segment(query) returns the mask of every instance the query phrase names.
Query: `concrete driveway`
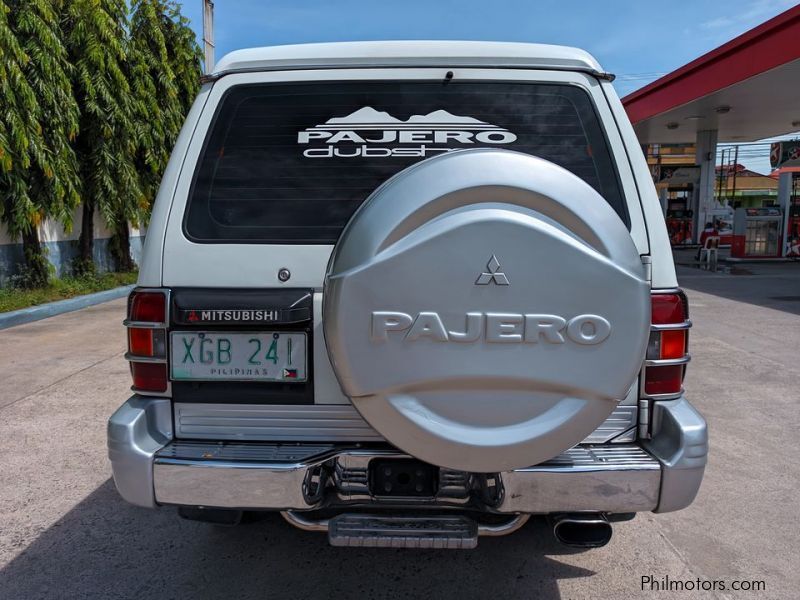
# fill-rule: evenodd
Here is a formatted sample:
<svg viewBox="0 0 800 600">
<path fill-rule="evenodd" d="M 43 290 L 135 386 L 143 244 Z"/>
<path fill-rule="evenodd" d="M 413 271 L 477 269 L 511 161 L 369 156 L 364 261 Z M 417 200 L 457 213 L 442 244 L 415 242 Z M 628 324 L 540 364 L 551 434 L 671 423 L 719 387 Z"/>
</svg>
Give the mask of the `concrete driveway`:
<svg viewBox="0 0 800 600">
<path fill-rule="evenodd" d="M 723 581 L 728 589 L 734 580 L 764 580 L 765 592 L 677 593 L 683 597 L 796 597 L 800 584 L 800 528 L 797 517 L 800 465 L 797 460 L 800 389 L 800 264 L 739 274 L 709 273 L 681 267 L 681 281 L 689 291 L 694 328 L 691 339 L 692 361 L 686 383 L 690 398 L 708 419 L 711 433 L 711 458 L 699 497 L 687 511 L 664 515 L 641 514 L 635 521 L 616 525 L 612 543 L 599 550 L 575 553 L 556 544 L 542 521 L 534 521 L 510 538 L 482 539 L 477 551 L 414 551 L 333 549 L 327 545 L 324 535 L 297 531 L 276 517 L 234 528 L 220 528 L 179 520 L 173 510 L 150 511 L 126 505 L 115 493 L 105 449 L 105 420 L 125 398 L 130 381 L 123 355 L 125 338 L 121 324 L 125 302 L 120 300 L 0 332 L 0 599 L 55 598 L 401 598 L 635 598 L 660 594 L 641 589 L 641 578 Z"/>
</svg>

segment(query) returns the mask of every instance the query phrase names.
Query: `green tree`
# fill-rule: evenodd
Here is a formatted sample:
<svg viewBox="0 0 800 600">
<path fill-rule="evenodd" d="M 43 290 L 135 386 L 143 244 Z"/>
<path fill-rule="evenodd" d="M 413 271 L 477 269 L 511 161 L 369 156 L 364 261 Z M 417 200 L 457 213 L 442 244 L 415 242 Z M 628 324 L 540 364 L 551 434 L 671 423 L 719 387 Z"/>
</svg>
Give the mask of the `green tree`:
<svg viewBox="0 0 800 600">
<path fill-rule="evenodd" d="M 141 199 L 136 207 L 128 207 L 128 219 L 136 223 L 147 222 L 164 170 L 185 117 L 199 89 L 201 52 L 186 18 L 181 15 L 179 4 L 166 0 L 135 0 L 132 5 L 129 53 L 130 76 L 135 107 L 137 139 L 137 169 L 140 179 Z M 126 229 L 118 232 L 120 236 L 128 234 Z M 120 244 L 127 247 L 127 238 Z"/>
<path fill-rule="evenodd" d="M 191 29 L 189 20 L 181 14 L 179 4 L 170 1 L 169 6 L 170 20 L 166 21 L 167 31 L 165 37 L 169 62 L 171 68 L 173 72 L 178 90 L 178 100 L 181 110 L 183 120 L 191 107 L 199 91 L 202 68 L 203 53 L 196 40 L 195 32 Z"/>
<path fill-rule="evenodd" d="M 70 0 L 65 4 L 64 25 L 66 44 L 74 69 L 72 81 L 74 93 L 81 108 L 80 131 L 75 144 L 79 160 L 84 200 L 77 271 L 93 270 L 94 228 L 94 215 L 97 210 L 110 225 L 114 225 L 120 212 L 119 207 L 134 204 L 141 195 L 134 157 L 137 144 L 133 118 L 133 105 L 127 73 L 127 37 L 128 33 L 127 6 L 125 0 Z"/>
<path fill-rule="evenodd" d="M 24 76 L 24 67 L 28 59 L 8 21 L 9 8 L 4 0 L 0 0 L 0 102 L 4 108 L 0 115 L 0 174 L 4 176 L 3 185 L 8 186 L 7 174 L 18 164 L 27 167 L 30 163 L 28 132 L 36 129 L 33 118 L 35 109 L 35 97 Z"/>
<path fill-rule="evenodd" d="M 61 3 L 57 0 L 13 0 L 0 7 L 1 86 L 4 106 L 0 136 L 5 137 L 5 145 L 1 189 L 4 197 L 2 215 L 11 235 L 22 237 L 26 270 L 23 284 L 40 285 L 47 283 L 49 267 L 38 236 L 38 227 L 42 220 L 49 217 L 62 222 L 68 230 L 71 226 L 72 212 L 80 200 L 76 157 L 71 145 L 78 128 L 78 108 L 70 86 L 70 67 L 63 43 L 58 11 Z"/>
<path fill-rule="evenodd" d="M 153 201 L 161 175 L 169 158 L 170 140 L 174 139 L 181 124 L 179 93 L 167 50 L 168 6 L 164 0 L 135 0 L 132 5 L 130 48 L 131 79 L 136 106 L 136 121 L 139 144 L 137 156 L 142 190 L 146 201 Z"/>
<path fill-rule="evenodd" d="M 19 172 L 29 167 L 32 161 L 32 155 L 40 151 L 39 145 L 35 143 L 38 137 L 37 109 L 35 96 L 25 77 L 25 68 L 29 60 L 8 21 L 9 7 L 4 1 L 0 0 L 0 103 L 2 107 L 0 114 L 0 191 L 3 196 L 0 215 L 13 235 L 29 227 L 35 212 L 25 187 L 18 176 Z"/>
</svg>

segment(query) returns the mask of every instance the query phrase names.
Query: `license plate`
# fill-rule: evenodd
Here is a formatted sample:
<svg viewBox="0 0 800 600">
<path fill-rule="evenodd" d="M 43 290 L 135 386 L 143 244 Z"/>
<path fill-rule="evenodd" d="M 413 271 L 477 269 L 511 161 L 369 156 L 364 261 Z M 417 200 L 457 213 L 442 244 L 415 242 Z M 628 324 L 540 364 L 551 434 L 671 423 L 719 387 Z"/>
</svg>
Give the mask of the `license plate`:
<svg viewBox="0 0 800 600">
<path fill-rule="evenodd" d="M 178 381 L 219 381 L 223 380 L 301 382 L 306 380 L 306 333 L 268 332 L 249 333 L 235 332 L 173 332 L 170 337 L 171 355 L 171 379 Z"/>
</svg>

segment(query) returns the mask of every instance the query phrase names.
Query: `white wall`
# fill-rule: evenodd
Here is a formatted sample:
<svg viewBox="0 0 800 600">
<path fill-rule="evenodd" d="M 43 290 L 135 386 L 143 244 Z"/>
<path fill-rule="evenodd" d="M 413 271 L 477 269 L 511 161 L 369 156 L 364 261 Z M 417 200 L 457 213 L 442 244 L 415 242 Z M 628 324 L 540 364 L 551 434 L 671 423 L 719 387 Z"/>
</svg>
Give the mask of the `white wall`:
<svg viewBox="0 0 800 600">
<path fill-rule="evenodd" d="M 73 241 L 79 238 L 81 230 L 82 205 L 74 209 L 71 231 L 67 232 L 61 223 L 48 219 L 39 227 L 39 239 L 43 242 Z M 112 232 L 106 225 L 101 215 L 95 210 L 94 219 L 94 239 L 103 239 L 112 237 Z M 0 222 L 0 245 L 21 243 L 21 239 L 12 239 L 5 225 Z M 138 229 L 130 226 L 130 237 L 136 237 L 144 234 L 146 228 Z"/>
<path fill-rule="evenodd" d="M 72 262 L 79 254 L 76 242 L 80 237 L 82 206 L 74 210 L 72 226 L 68 232 L 58 221 L 46 220 L 39 228 L 39 237 L 42 243 L 46 245 L 48 259 L 55 269 L 56 276 L 68 275 L 71 271 Z M 4 286 L 11 277 L 16 274 L 23 259 L 21 239 L 12 239 L 4 225 L 0 224 L 0 286 Z M 94 261 L 99 271 L 105 271 L 113 268 L 114 264 L 109 249 L 109 239 L 112 235 L 111 230 L 106 226 L 102 217 L 95 212 L 93 231 L 96 242 L 94 249 Z M 140 259 L 146 227 L 141 229 L 129 227 L 131 242 L 131 256 L 137 264 Z"/>
</svg>

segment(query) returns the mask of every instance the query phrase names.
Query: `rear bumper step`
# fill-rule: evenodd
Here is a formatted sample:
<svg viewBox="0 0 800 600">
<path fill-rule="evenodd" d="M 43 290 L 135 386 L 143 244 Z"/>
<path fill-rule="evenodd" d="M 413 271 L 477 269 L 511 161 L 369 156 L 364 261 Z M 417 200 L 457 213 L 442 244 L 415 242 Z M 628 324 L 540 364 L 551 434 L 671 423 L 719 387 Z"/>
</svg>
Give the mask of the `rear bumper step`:
<svg viewBox="0 0 800 600">
<path fill-rule="evenodd" d="M 478 537 L 478 528 L 474 520 L 461 516 L 404 517 L 351 514 L 343 514 L 330 519 L 328 526 L 328 539 L 331 546 L 356 547 L 407 548 L 432 549 L 471 549 L 477 547 Z"/>
<path fill-rule="evenodd" d="M 195 441 L 171 441 L 170 421 L 163 417 L 163 401 L 148 402 L 135 397 L 114 414 L 109 423 L 109 453 L 118 490 L 129 501 L 144 506 L 173 505 L 262 510 L 300 511 L 331 507 L 390 505 L 423 508 L 461 508 L 497 513 L 542 513 L 586 511 L 616 513 L 677 510 L 692 502 L 702 478 L 707 449 L 705 422 L 684 398 L 655 404 L 654 437 L 643 447 L 636 444 L 581 445 L 539 465 L 496 474 L 473 474 L 441 468 L 436 494 L 430 498 L 373 496 L 369 487 L 369 463 L 375 459 L 408 458 L 404 454 L 384 444 L 369 448 L 329 444 L 244 443 Z"/>
</svg>

